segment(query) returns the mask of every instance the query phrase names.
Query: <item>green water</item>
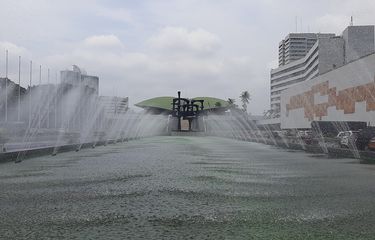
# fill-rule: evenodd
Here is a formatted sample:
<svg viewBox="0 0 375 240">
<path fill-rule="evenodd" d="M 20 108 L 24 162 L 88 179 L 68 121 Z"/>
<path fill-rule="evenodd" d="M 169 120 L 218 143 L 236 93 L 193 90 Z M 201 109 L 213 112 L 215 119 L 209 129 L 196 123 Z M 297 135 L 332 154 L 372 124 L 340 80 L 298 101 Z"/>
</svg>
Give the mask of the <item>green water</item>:
<svg viewBox="0 0 375 240">
<path fill-rule="evenodd" d="M 158 137 L 92 149 L 26 160 L 19 164 L 10 163 L 0 164 L 0 238 L 5 239 L 375 239 L 375 205 L 375 166 L 361 165 L 352 159 L 330 159 L 301 152 L 294 152 L 263 145 L 226 139 L 202 137 Z"/>
</svg>

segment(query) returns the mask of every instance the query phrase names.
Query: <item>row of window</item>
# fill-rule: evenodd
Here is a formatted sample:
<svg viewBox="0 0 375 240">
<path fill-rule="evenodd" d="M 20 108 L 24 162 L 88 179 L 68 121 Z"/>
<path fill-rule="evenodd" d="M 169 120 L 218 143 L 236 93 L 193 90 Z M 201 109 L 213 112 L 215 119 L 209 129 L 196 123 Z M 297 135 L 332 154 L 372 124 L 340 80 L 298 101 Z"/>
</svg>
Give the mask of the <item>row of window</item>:
<svg viewBox="0 0 375 240">
<path fill-rule="evenodd" d="M 318 59 L 318 56 L 316 56 L 311 62 L 308 66 L 301 70 L 290 74 L 285 76 L 274 79 L 271 80 L 271 84 L 277 83 L 287 79 L 290 78 L 301 75 L 305 74 L 308 71 L 310 71 L 310 68 L 315 64 Z"/>
<path fill-rule="evenodd" d="M 280 107 L 280 103 L 273 103 L 275 104 L 271 104 L 271 108 L 274 109 L 278 109 L 279 111 Z"/>
<path fill-rule="evenodd" d="M 294 49 L 306 49 L 306 46 L 308 45 L 292 45 L 294 46 L 291 46 L 288 48 L 293 50 Z"/>
<path fill-rule="evenodd" d="M 313 56 L 317 53 L 319 48 L 317 47 L 309 56 L 305 61 L 292 67 L 288 68 L 285 69 L 272 74 L 271 73 L 271 78 L 273 78 L 279 75 L 282 75 L 283 74 L 299 68 L 304 66 L 306 63 L 310 61 Z"/>
<path fill-rule="evenodd" d="M 318 69 L 318 65 L 316 66 L 315 66 L 307 76 L 300 78 L 290 81 L 280 84 L 276 85 L 271 87 L 271 91 L 273 89 L 279 88 L 285 86 L 286 86 L 297 83 L 304 81 L 308 78 Z"/>
<path fill-rule="evenodd" d="M 279 91 L 275 91 L 270 94 L 272 95 L 276 95 L 281 94 L 282 90 L 277 90 Z"/>
<path fill-rule="evenodd" d="M 293 49 L 289 52 L 292 52 L 292 54 L 295 53 L 306 53 L 306 49 L 300 49 L 302 50 L 298 49 Z"/>
</svg>

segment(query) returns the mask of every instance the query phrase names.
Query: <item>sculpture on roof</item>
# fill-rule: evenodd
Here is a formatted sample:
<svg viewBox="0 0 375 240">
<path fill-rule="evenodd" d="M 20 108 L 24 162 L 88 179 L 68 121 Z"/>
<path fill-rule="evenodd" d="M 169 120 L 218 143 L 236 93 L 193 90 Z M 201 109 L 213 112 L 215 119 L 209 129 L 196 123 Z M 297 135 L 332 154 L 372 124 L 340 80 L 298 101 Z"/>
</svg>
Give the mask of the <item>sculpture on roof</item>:
<svg viewBox="0 0 375 240">
<path fill-rule="evenodd" d="M 187 120 L 188 122 L 188 131 L 194 131 L 200 130 L 199 123 L 199 116 L 204 114 L 204 100 L 198 100 L 183 98 L 181 98 L 181 93 L 182 92 L 178 91 L 178 97 L 173 99 L 172 117 L 178 118 L 177 119 L 177 131 L 182 131 L 181 121 L 183 120 Z M 193 122 L 197 124 L 194 125 L 196 125 L 194 129 L 193 128 Z"/>
</svg>

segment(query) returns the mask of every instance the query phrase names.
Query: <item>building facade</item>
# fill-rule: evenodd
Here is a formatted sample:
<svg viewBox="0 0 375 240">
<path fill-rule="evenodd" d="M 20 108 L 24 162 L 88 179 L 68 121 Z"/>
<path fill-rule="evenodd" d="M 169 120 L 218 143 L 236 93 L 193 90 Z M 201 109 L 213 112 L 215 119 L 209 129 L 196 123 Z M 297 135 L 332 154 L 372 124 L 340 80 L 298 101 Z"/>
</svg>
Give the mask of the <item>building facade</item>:
<svg viewBox="0 0 375 240">
<path fill-rule="evenodd" d="M 102 107 L 106 115 L 114 115 L 125 114 L 128 110 L 128 97 L 123 98 L 119 97 L 107 96 L 101 96 L 100 95 L 99 100 L 100 107 Z"/>
<path fill-rule="evenodd" d="M 350 26 L 344 30 L 342 36 L 335 36 L 332 34 L 316 34 L 316 40 L 312 47 L 307 52 L 303 57 L 302 51 L 301 53 L 290 59 L 290 53 L 283 56 L 280 52 L 279 61 L 280 66 L 276 69 L 271 69 L 271 87 L 270 92 L 271 110 L 277 118 L 280 116 L 281 104 L 281 93 L 287 89 L 296 85 L 302 82 L 308 81 L 320 75 L 349 63 L 369 54 L 374 53 L 375 49 L 374 44 L 374 26 Z M 283 45 L 287 46 L 285 40 Z M 289 43 L 289 48 L 292 46 Z"/>
<path fill-rule="evenodd" d="M 86 87 L 90 88 L 94 90 L 96 95 L 100 94 L 99 93 L 99 78 L 96 76 L 92 76 L 88 75 L 85 71 L 81 69 L 77 66 L 73 64 L 73 70 L 65 70 L 60 72 L 61 79 L 61 83 L 71 85 L 75 87 Z"/>
<path fill-rule="evenodd" d="M 17 121 L 22 119 L 18 119 L 18 108 L 21 107 L 18 103 L 23 100 L 27 93 L 27 89 L 24 88 L 12 81 L 8 78 L 0 78 L 0 122 Z M 22 111 L 20 108 L 20 112 L 22 113 Z"/>
<path fill-rule="evenodd" d="M 307 55 L 307 54 L 319 38 L 327 38 L 335 36 L 334 34 L 307 33 L 291 33 L 286 36 L 286 38 L 279 43 L 279 67 L 290 63 L 294 61 L 302 58 Z"/>
<path fill-rule="evenodd" d="M 293 129 L 297 128 L 302 129 L 307 128 L 311 128 L 311 121 L 336 121 L 345 122 L 354 121 L 365 122 L 371 126 L 375 126 L 375 54 L 373 53 L 349 63 L 341 67 L 328 72 L 302 84 L 299 84 L 283 91 L 281 98 L 281 128 L 286 129 Z"/>
</svg>

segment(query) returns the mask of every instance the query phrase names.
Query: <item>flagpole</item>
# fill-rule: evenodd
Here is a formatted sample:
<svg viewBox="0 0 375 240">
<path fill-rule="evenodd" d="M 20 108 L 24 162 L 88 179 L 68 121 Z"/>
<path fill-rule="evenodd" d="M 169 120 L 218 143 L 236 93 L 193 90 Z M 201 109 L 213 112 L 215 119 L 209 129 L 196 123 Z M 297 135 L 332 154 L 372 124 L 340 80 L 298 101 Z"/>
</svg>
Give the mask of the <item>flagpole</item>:
<svg viewBox="0 0 375 240">
<path fill-rule="evenodd" d="M 47 105 L 48 103 L 47 108 L 47 127 L 49 130 L 50 124 L 50 70 L 48 67 L 47 74 Z"/>
<path fill-rule="evenodd" d="M 21 56 L 19 56 L 18 73 L 18 108 L 17 121 L 20 122 L 21 108 L 21 85 L 20 87 L 21 81 Z"/>
<path fill-rule="evenodd" d="M 6 94 L 5 103 L 5 122 L 9 121 L 8 120 L 8 50 L 6 50 L 6 67 L 5 72 L 6 70 L 5 79 L 5 96 Z"/>
<path fill-rule="evenodd" d="M 41 74 L 42 68 L 40 64 L 39 69 L 39 87 L 38 85 L 39 93 L 40 95 L 38 100 L 39 100 L 40 107 L 39 105 L 38 108 L 38 127 L 40 130 L 41 126 L 41 108 L 42 104 L 41 99 L 42 95 L 41 82 Z"/>
<path fill-rule="evenodd" d="M 31 128 L 31 114 L 32 116 L 31 108 L 32 92 L 32 61 L 30 61 L 30 70 L 29 85 L 29 128 Z"/>
</svg>

